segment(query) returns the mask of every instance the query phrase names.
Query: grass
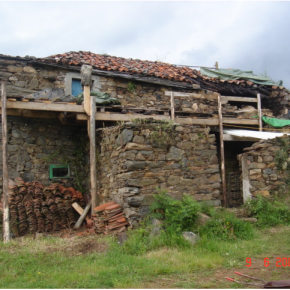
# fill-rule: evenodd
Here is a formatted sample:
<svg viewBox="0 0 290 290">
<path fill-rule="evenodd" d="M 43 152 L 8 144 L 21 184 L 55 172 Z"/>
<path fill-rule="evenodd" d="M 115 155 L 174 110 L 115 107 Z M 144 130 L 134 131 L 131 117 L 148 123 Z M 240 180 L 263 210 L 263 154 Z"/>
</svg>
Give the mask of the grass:
<svg viewBox="0 0 290 290">
<path fill-rule="evenodd" d="M 126 254 L 113 238 L 100 238 L 96 235 L 71 239 L 66 238 L 40 237 L 35 238 L 30 237 L 20 238 L 7 244 L 0 243 L 0 288 L 146 288 L 172 288 L 215 288 L 219 285 L 223 288 L 232 288 L 238 286 L 225 282 L 210 282 L 210 279 L 218 269 L 227 269 L 246 268 L 245 260 L 248 256 L 254 259 L 262 259 L 270 255 L 274 258 L 278 255 L 286 257 L 290 250 L 289 238 L 290 232 L 290 226 L 280 226 L 275 228 L 255 230 L 255 237 L 250 240 L 224 241 L 208 238 L 203 238 L 195 245 L 186 249 L 166 248 L 161 248 L 138 255 Z M 79 255 L 79 248 L 90 241 L 90 243 L 108 244 L 110 246 L 105 250 Z M 276 268 L 273 274 L 277 279 L 281 272 L 289 269 Z M 261 270 L 266 270 L 261 264 Z"/>
</svg>

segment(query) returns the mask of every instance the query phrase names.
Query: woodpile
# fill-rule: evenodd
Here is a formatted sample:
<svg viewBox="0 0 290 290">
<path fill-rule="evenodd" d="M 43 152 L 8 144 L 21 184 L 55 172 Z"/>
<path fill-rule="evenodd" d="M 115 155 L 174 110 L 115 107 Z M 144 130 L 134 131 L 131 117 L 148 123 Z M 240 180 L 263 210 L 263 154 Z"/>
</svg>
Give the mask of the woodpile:
<svg viewBox="0 0 290 290">
<path fill-rule="evenodd" d="M 128 226 L 128 222 L 124 214 L 120 205 L 112 201 L 107 203 L 106 203 L 97 207 L 95 207 L 95 215 L 93 215 L 93 223 L 95 228 L 95 232 L 99 234 L 117 234 L 126 230 L 126 226 Z"/>
<path fill-rule="evenodd" d="M 13 232 L 15 236 L 20 235 L 22 236 L 29 233 L 46 232 L 50 232 L 72 227 L 75 224 L 78 217 L 77 213 L 72 209 L 72 203 L 77 202 L 82 206 L 85 206 L 85 201 L 82 193 L 71 187 L 67 188 L 60 184 L 52 184 L 47 187 L 45 187 L 38 181 L 25 183 L 22 178 L 18 177 L 13 180 L 9 179 L 9 202 L 11 226 Z"/>
</svg>

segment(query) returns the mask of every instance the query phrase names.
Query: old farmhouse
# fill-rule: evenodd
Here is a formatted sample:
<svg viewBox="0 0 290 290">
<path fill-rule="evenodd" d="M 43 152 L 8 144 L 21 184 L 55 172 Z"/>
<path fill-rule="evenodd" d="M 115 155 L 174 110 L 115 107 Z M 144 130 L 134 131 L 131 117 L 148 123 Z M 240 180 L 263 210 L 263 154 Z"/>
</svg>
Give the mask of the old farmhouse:
<svg viewBox="0 0 290 290">
<path fill-rule="evenodd" d="M 290 92 L 281 85 L 268 78 L 230 69 L 206 68 L 195 69 L 187 66 L 179 66 L 156 61 L 144 61 L 78 51 L 41 58 L 0 55 L 0 76 L 2 83 L 2 93 L 7 99 L 6 108 L 8 127 L 8 177 L 15 182 L 10 184 L 12 193 L 10 209 L 14 222 L 22 220 L 21 234 L 43 230 L 44 224 L 51 223 L 50 230 L 58 230 L 69 213 L 75 218 L 68 208 L 64 209 L 61 198 L 64 188 L 70 188 L 70 193 L 84 208 L 91 199 L 93 209 L 98 205 L 113 200 L 121 206 L 131 225 L 137 225 L 148 212 L 155 193 L 163 189 L 176 199 L 188 194 L 198 201 L 204 201 L 213 206 L 237 206 L 257 194 L 278 194 L 285 187 L 285 173 L 289 164 L 280 156 L 288 145 L 288 138 L 282 135 L 287 132 L 287 126 Z M 84 64 L 92 67 L 90 85 L 82 86 L 81 69 Z M 285 120 L 278 130 L 271 120 Z M 30 185 L 30 196 L 25 198 Z M 44 198 L 45 188 L 49 197 Z M 25 201 L 29 202 L 30 207 L 25 206 Z M 57 189 L 55 183 L 62 184 Z M 36 202 L 37 197 L 43 200 Z"/>
</svg>

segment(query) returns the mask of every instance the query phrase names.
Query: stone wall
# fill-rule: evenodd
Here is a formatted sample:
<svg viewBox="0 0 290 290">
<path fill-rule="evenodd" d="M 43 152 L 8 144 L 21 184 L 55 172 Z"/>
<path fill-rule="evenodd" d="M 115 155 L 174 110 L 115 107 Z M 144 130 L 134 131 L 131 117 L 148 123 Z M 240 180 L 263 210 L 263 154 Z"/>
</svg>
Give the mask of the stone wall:
<svg viewBox="0 0 290 290">
<path fill-rule="evenodd" d="M 8 116 L 8 162 L 9 178 L 12 179 L 19 176 L 23 178 L 25 182 L 34 181 L 38 181 L 46 185 L 50 184 L 48 164 L 69 164 L 71 169 L 71 179 L 61 179 L 69 186 L 74 185 L 76 174 L 76 169 L 74 165 L 76 150 L 80 145 L 78 142 L 86 132 L 82 133 L 80 129 L 72 126 L 66 126 L 60 125 L 58 120 L 28 119 L 29 118 L 12 117 Z M 0 159 L 0 188 L 2 192 L 2 153 Z M 83 167 L 81 170 L 85 170 Z M 1 127 L 0 132 L 1 135 Z"/>
<path fill-rule="evenodd" d="M 153 195 L 157 192 L 156 187 L 165 190 L 174 198 L 181 199 L 183 195 L 191 195 L 195 200 L 206 201 L 212 205 L 220 205 L 220 191 L 221 183 L 217 153 L 217 149 L 215 145 L 215 135 L 209 134 L 209 128 L 199 126 L 175 125 L 168 123 L 129 123 L 109 128 L 100 129 L 100 148 L 98 182 L 98 190 L 104 203 L 111 199 L 122 205 L 127 216 L 134 226 L 149 212 L 149 206 L 154 199 Z"/>
<path fill-rule="evenodd" d="M 246 152 L 238 156 L 239 158 L 241 171 L 242 173 L 242 157 L 245 156 L 248 164 L 248 174 L 250 185 L 250 192 L 253 196 L 257 196 L 258 194 L 266 196 L 273 195 L 285 194 L 285 190 L 290 180 L 289 177 L 290 161 L 288 157 L 290 153 L 289 146 L 289 137 L 283 137 L 266 140 L 262 140 L 254 144 L 250 147 L 244 149 Z"/>
</svg>

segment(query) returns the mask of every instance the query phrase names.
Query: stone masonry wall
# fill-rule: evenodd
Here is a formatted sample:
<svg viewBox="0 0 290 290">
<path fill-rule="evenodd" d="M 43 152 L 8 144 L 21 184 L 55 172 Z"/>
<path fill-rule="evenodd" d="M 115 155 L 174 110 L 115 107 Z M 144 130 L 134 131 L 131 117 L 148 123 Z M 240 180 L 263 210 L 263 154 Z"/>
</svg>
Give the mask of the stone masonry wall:
<svg viewBox="0 0 290 290">
<path fill-rule="evenodd" d="M 195 200 L 208 202 L 213 205 L 220 205 L 220 188 L 221 184 L 217 152 L 215 144 L 215 135 L 209 134 L 209 128 L 204 128 L 200 126 L 174 125 L 166 123 L 135 123 L 129 122 L 122 125 L 109 128 L 100 129 L 100 133 L 99 180 L 98 189 L 103 202 L 112 199 L 123 206 L 124 210 L 132 225 L 136 225 L 149 211 L 149 206 L 154 199 L 153 195 L 157 192 L 156 187 L 165 190 L 174 198 L 181 199 L 183 195 L 191 195 Z"/>
<path fill-rule="evenodd" d="M 25 182 L 34 181 L 38 181 L 46 185 L 50 184 L 48 164 L 69 164 L 71 169 L 71 179 L 62 179 L 68 186 L 72 186 L 76 175 L 76 171 L 73 165 L 73 160 L 75 160 L 75 150 L 78 145 L 76 141 L 77 136 L 81 136 L 81 129 L 70 126 L 64 126 L 59 124 L 58 120 L 28 119 L 29 118 L 12 117 L 8 116 L 8 162 L 9 178 L 12 179 L 19 176 L 23 178 Z M 2 193 L 2 153 L 0 156 L 0 188 Z"/>
<path fill-rule="evenodd" d="M 289 137 L 283 137 L 266 140 L 262 140 L 254 144 L 250 147 L 244 149 L 245 153 L 239 155 L 240 167 L 242 171 L 241 162 L 241 156 L 247 154 L 248 166 L 248 172 L 250 184 L 250 191 L 253 197 L 259 194 L 264 196 L 273 195 L 284 194 L 288 182 L 289 184 L 289 177 L 290 161 L 288 157 L 290 153 L 289 146 Z M 285 159 L 283 156 L 285 153 Z M 280 161 L 278 160 L 280 155 Z"/>
</svg>

